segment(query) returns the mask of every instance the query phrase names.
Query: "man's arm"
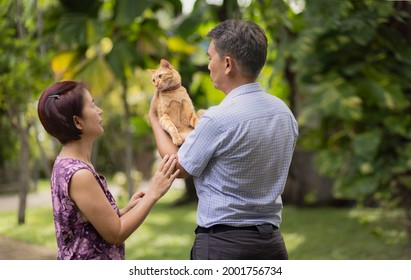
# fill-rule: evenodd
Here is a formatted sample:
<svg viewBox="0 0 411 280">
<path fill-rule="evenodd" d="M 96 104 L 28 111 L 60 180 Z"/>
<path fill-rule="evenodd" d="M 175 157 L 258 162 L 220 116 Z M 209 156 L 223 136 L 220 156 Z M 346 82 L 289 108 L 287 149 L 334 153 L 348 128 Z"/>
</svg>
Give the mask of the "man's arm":
<svg viewBox="0 0 411 280">
<path fill-rule="evenodd" d="M 153 98 L 150 108 L 149 115 L 149 120 L 153 133 L 156 142 L 157 148 L 162 158 L 166 155 L 177 155 L 178 147 L 174 145 L 171 138 L 168 133 L 164 131 L 160 124 L 156 110 L 155 106 L 154 106 L 156 97 L 157 99 L 157 93 Z M 181 170 L 180 171 L 178 178 L 185 178 L 191 175 L 177 162 L 176 168 Z"/>
</svg>

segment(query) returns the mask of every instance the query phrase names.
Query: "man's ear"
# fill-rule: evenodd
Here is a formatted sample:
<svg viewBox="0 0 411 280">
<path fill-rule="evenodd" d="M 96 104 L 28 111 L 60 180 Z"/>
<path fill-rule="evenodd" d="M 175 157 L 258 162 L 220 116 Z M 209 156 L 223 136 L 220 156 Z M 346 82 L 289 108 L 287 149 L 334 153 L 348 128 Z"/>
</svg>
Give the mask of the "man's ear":
<svg viewBox="0 0 411 280">
<path fill-rule="evenodd" d="M 226 56 L 224 57 L 225 67 L 225 74 L 227 74 L 227 75 L 233 70 L 234 62 L 230 56 Z"/>
<path fill-rule="evenodd" d="M 81 122 L 79 121 L 79 117 L 77 116 L 73 116 L 73 121 L 76 127 L 81 130 L 82 128 Z"/>
</svg>

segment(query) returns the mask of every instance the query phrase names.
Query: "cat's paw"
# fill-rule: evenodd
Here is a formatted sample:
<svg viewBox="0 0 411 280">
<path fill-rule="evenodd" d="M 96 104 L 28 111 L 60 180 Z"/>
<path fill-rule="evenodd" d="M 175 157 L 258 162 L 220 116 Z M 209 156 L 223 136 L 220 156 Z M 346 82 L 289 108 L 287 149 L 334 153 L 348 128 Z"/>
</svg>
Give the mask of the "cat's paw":
<svg viewBox="0 0 411 280">
<path fill-rule="evenodd" d="M 197 112 L 197 117 L 199 118 L 205 113 L 206 109 L 199 109 Z"/>
<path fill-rule="evenodd" d="M 174 137 L 173 140 L 173 144 L 177 146 L 181 146 L 183 142 L 183 139 L 180 137 Z"/>
<path fill-rule="evenodd" d="M 195 117 L 193 117 L 190 121 L 190 125 L 192 128 L 196 128 L 195 127 L 199 119 L 196 115 Z"/>
</svg>

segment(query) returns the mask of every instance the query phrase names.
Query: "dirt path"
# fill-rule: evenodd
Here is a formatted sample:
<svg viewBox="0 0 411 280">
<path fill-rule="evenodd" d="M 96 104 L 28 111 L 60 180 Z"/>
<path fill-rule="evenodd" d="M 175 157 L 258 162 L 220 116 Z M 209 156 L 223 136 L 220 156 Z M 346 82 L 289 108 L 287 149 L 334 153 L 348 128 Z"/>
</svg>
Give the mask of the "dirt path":
<svg viewBox="0 0 411 280">
<path fill-rule="evenodd" d="M 37 245 L 30 244 L 20 241 L 12 239 L 2 236 L 0 236 L 0 260 L 51 260 L 56 259 L 56 251 L 52 249 L 45 247 Z M 27 201 L 28 207 L 33 207 L 43 205 L 51 205 L 51 198 L 49 192 L 30 193 Z M 0 211 L 10 211 L 18 209 L 18 199 L 17 195 L 2 195 L 0 198 Z"/>
<path fill-rule="evenodd" d="M 12 239 L 0 236 L 0 260 L 56 260 L 56 252 L 52 249 L 41 246 L 30 244 Z"/>
</svg>

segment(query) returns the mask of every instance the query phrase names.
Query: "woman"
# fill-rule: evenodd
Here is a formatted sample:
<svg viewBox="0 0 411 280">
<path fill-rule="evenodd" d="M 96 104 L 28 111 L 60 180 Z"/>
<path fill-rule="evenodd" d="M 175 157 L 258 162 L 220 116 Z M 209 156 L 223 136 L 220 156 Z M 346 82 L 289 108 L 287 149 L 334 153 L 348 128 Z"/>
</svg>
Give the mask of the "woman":
<svg viewBox="0 0 411 280">
<path fill-rule="evenodd" d="M 46 131 L 61 142 L 62 148 L 54 163 L 51 182 L 52 203 L 58 249 L 57 259 L 125 259 L 125 248 L 124 241 L 141 225 L 153 206 L 168 190 L 180 171 L 175 171 L 176 161 L 175 155 L 164 157 L 152 179 L 147 192 L 136 192 L 124 208 L 119 209 L 108 188 L 104 177 L 96 172 L 91 162 L 93 143 L 104 131 L 102 124 L 102 110 L 96 106 L 90 93 L 81 82 L 65 81 L 56 83 L 48 87 L 41 95 L 38 106 L 38 113 L 40 120 Z"/>
</svg>

